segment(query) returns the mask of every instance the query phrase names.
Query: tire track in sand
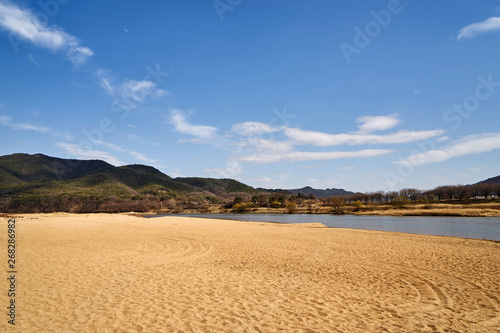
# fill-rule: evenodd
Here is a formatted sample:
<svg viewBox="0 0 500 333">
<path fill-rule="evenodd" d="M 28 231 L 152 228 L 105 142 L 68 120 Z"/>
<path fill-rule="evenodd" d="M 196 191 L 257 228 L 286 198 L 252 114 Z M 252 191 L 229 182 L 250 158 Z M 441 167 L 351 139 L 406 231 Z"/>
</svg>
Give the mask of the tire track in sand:
<svg viewBox="0 0 500 333">
<path fill-rule="evenodd" d="M 439 272 L 409 267 L 404 265 L 376 262 L 371 262 L 362 263 L 365 266 L 370 266 L 375 268 L 393 272 L 413 286 L 419 295 L 417 301 L 406 303 L 403 307 L 413 307 L 427 313 L 448 310 L 460 317 L 464 317 L 472 323 L 479 323 L 485 325 L 494 325 L 500 322 L 500 302 L 497 297 L 484 288 L 472 282 L 462 278 Z M 468 312 L 457 312 L 456 308 L 467 308 L 464 304 L 468 304 L 472 303 Z"/>
<path fill-rule="evenodd" d="M 192 238 L 172 237 L 165 237 L 155 236 L 142 240 L 127 240 L 131 244 L 128 250 L 119 252 L 120 257 L 126 257 L 134 263 L 141 264 L 154 264 L 176 262 L 192 261 L 207 255 L 212 251 L 213 247 L 210 245 Z"/>
</svg>

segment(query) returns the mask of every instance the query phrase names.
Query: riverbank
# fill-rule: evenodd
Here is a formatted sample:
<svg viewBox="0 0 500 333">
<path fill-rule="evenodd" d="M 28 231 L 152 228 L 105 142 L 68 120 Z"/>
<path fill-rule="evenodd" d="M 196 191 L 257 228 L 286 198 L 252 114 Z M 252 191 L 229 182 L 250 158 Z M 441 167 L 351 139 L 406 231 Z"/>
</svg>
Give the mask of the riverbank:
<svg viewBox="0 0 500 333">
<path fill-rule="evenodd" d="M 496 200 L 490 202 L 478 203 L 477 202 L 431 203 L 406 203 L 397 205 L 386 203 L 369 203 L 356 205 L 348 204 L 335 207 L 318 205 L 310 207 L 296 207 L 292 213 L 286 208 L 257 207 L 242 209 L 229 209 L 216 205 L 203 209 L 185 209 L 181 210 L 165 209 L 145 213 L 141 215 L 192 214 L 239 214 L 243 213 L 258 214 L 338 214 L 392 216 L 446 216 L 469 217 L 500 217 L 500 201 Z"/>
<path fill-rule="evenodd" d="M 335 332 L 358 331 L 458 331 L 491 332 L 499 329 L 500 321 L 500 303 L 498 297 L 500 286 L 500 244 L 478 240 L 358 230 L 324 228 L 320 226 L 272 224 L 175 217 L 148 219 L 122 214 L 30 214 L 16 216 L 17 235 L 20 246 L 18 270 L 23 279 L 16 297 L 20 304 L 16 329 L 26 332 L 69 331 L 194 331 L 217 332 L 256 331 L 322 331 Z M 0 241 L 6 249 L 7 232 L 0 234 Z M 0 304 L 7 304 L 7 293 L 0 293 Z M 0 323 L 0 331 L 8 331 L 7 319 Z M 0 287 L 6 290 L 8 281 L 4 280 Z"/>
</svg>

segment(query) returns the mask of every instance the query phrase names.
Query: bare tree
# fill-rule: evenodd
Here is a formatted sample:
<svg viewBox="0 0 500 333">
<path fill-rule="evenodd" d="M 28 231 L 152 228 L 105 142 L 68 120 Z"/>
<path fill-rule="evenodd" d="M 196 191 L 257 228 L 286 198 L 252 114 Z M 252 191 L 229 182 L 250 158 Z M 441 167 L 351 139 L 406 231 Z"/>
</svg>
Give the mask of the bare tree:
<svg viewBox="0 0 500 333">
<path fill-rule="evenodd" d="M 409 189 L 409 196 L 410 200 L 414 202 L 415 201 L 421 196 L 422 192 L 423 191 L 413 188 L 411 189 Z"/>
<path fill-rule="evenodd" d="M 455 197 L 456 193 L 456 187 L 454 186 L 444 186 L 443 189 L 444 194 L 449 197 L 450 202 Z"/>
<path fill-rule="evenodd" d="M 445 194 L 445 190 L 444 192 L 445 186 L 439 186 L 432 190 L 435 195 L 437 196 L 439 201 L 440 201 L 444 198 Z"/>
<path fill-rule="evenodd" d="M 469 192 L 471 196 L 475 199 L 479 196 L 481 195 L 481 188 L 480 190 L 481 185 L 480 184 L 477 184 L 469 186 Z"/>
<path fill-rule="evenodd" d="M 492 193 L 498 198 L 500 198 L 500 183 L 498 184 L 492 184 Z"/>
<path fill-rule="evenodd" d="M 384 196 L 384 192 L 382 191 L 378 191 L 374 193 L 375 200 L 378 202 L 381 202 Z"/>
<path fill-rule="evenodd" d="M 480 183 L 479 186 L 480 195 L 484 197 L 486 199 L 488 199 L 488 195 L 489 197 L 492 193 L 493 188 L 492 184 L 486 183 Z"/>
<path fill-rule="evenodd" d="M 392 200 L 398 196 L 398 192 L 394 191 L 390 191 L 385 193 L 385 200 L 388 202 L 392 201 Z"/>
<path fill-rule="evenodd" d="M 468 186 L 460 185 L 456 185 L 455 188 L 455 192 L 459 199 L 461 201 L 469 195 L 470 191 Z"/>
<path fill-rule="evenodd" d="M 425 197 L 426 200 L 431 201 L 435 200 L 437 196 L 435 194 L 433 190 L 422 191 L 422 196 Z"/>
<path fill-rule="evenodd" d="M 416 201 L 417 198 L 421 195 L 421 191 L 417 189 L 413 188 L 404 188 L 406 189 L 401 189 L 399 193 L 400 195 L 410 199 L 411 202 Z"/>
</svg>

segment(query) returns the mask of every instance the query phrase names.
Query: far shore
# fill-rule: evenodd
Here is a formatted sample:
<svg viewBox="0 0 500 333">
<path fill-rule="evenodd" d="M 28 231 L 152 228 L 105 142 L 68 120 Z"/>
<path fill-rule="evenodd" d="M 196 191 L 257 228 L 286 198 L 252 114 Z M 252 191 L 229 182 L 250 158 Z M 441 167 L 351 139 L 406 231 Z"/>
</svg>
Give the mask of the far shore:
<svg viewBox="0 0 500 333">
<path fill-rule="evenodd" d="M 327 214 L 342 215 L 346 214 L 359 215 L 398 216 L 445 216 L 468 217 L 500 217 L 500 202 L 492 202 L 490 203 L 460 204 L 439 203 L 431 204 L 410 204 L 400 207 L 396 207 L 386 204 L 369 204 L 354 208 L 346 205 L 345 207 L 335 209 L 331 207 L 305 208 L 298 207 L 293 213 L 291 213 L 285 208 L 258 207 L 239 211 L 228 209 L 221 209 L 217 207 L 206 209 L 185 209 L 181 211 L 177 210 L 166 210 L 152 211 L 141 214 L 144 215 L 190 214 L 232 214 L 234 213 L 243 214 Z"/>
</svg>

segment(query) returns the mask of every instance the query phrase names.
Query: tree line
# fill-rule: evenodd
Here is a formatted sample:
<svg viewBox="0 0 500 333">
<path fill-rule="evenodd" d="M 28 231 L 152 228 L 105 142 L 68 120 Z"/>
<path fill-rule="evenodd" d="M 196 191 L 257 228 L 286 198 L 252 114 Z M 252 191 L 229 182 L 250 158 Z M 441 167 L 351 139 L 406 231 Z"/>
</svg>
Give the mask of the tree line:
<svg viewBox="0 0 500 333">
<path fill-rule="evenodd" d="M 404 188 L 398 191 L 390 191 L 386 192 L 382 191 L 361 193 L 358 193 L 343 197 L 349 203 L 360 201 L 366 203 L 401 201 L 406 201 L 415 202 L 419 200 L 433 201 L 454 200 L 462 201 L 464 200 L 487 199 L 500 198 L 500 184 L 481 183 L 473 185 L 453 185 L 439 186 L 430 190 L 421 190 L 414 188 Z"/>
<path fill-rule="evenodd" d="M 332 212 L 337 213 L 347 212 L 346 205 L 354 209 L 370 203 L 389 203 L 396 206 L 414 202 L 430 202 L 453 201 L 457 202 L 500 198 L 500 184 L 481 183 L 474 185 L 453 185 L 439 186 L 430 190 L 421 190 L 413 188 L 404 188 L 398 191 L 381 191 L 351 194 L 353 195 L 317 198 L 312 194 L 292 194 L 286 191 L 282 191 L 271 193 L 252 194 L 240 192 L 216 196 L 208 193 L 192 193 L 179 195 L 168 194 L 164 191 L 151 192 L 128 196 L 121 196 L 97 194 L 28 194 L 9 197 L 0 197 L 0 212 L 9 213 L 41 213 L 58 212 L 89 213 L 98 212 L 107 213 L 130 212 L 149 212 L 170 213 L 193 212 L 219 213 L 230 212 L 248 212 L 263 208 L 275 209 L 280 212 L 297 213 L 295 212 L 320 213 Z"/>
</svg>

